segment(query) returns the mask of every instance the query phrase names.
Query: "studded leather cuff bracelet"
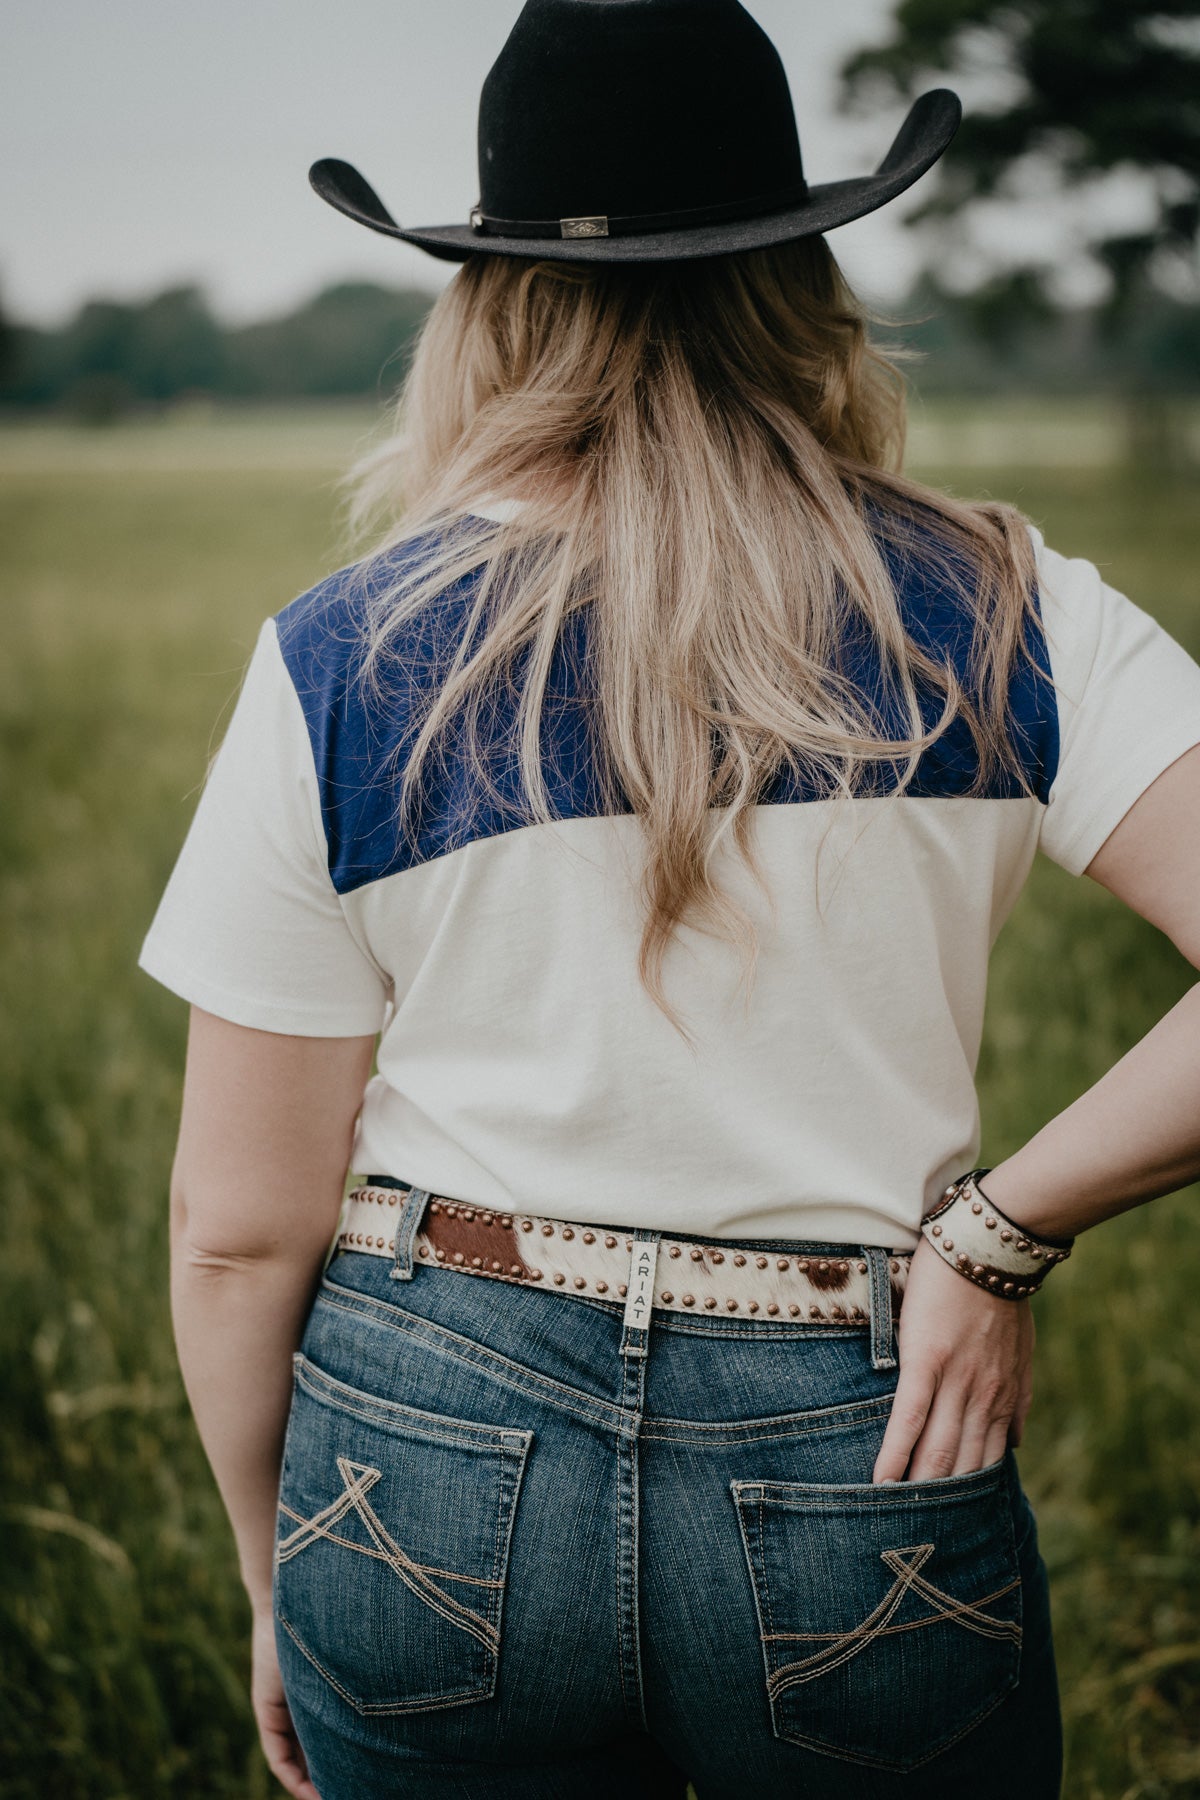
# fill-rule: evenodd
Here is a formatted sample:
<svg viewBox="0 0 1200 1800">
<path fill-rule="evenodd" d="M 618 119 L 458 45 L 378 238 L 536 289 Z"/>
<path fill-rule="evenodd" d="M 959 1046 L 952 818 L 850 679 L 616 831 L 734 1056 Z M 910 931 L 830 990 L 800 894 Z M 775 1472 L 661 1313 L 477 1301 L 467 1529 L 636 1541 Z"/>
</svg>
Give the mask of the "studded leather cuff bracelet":
<svg viewBox="0 0 1200 1800">
<path fill-rule="evenodd" d="M 1074 1240 L 1058 1241 L 1038 1238 L 1006 1217 L 984 1194 L 978 1181 L 990 1171 L 982 1167 L 961 1176 L 946 1189 L 939 1204 L 923 1218 L 921 1231 L 956 1272 L 1000 1297 L 1018 1301 L 1037 1291 L 1051 1269 L 1070 1255 Z"/>
</svg>

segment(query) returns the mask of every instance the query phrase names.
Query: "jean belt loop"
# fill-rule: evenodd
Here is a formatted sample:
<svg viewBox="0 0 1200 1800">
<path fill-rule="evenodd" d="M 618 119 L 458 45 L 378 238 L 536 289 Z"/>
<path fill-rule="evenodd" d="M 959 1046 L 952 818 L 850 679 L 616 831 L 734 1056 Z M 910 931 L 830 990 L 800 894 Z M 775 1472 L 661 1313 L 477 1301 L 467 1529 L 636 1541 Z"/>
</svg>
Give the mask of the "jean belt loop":
<svg viewBox="0 0 1200 1800">
<path fill-rule="evenodd" d="M 862 1246 L 870 1270 L 870 1326 L 872 1367 L 877 1370 L 890 1370 L 897 1366 L 893 1340 L 893 1314 L 890 1272 L 891 1254 L 887 1249 L 876 1246 Z"/>
<path fill-rule="evenodd" d="M 430 1195 L 428 1191 L 413 1187 L 402 1196 L 400 1214 L 395 1228 L 393 1265 L 390 1271 L 390 1279 L 396 1281 L 411 1280 L 413 1272 L 413 1247 Z"/>
<path fill-rule="evenodd" d="M 658 1233 L 640 1230 L 633 1233 L 631 1256 L 620 1350 L 623 1357 L 647 1357 L 649 1348 L 649 1335 L 660 1237 Z"/>
</svg>

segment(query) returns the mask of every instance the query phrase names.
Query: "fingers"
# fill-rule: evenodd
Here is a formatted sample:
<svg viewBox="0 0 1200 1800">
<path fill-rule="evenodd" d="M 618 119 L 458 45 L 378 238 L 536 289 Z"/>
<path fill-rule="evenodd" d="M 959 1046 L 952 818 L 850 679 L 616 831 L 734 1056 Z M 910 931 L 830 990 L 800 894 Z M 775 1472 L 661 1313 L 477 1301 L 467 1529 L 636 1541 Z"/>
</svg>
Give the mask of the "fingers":
<svg viewBox="0 0 1200 1800">
<path fill-rule="evenodd" d="M 309 1778 L 305 1759 L 285 1705 L 279 1702 L 265 1702 L 255 1707 L 264 1757 L 272 1774 L 295 1800 L 320 1800 L 317 1790 Z"/>
<path fill-rule="evenodd" d="M 913 1449 L 924 1430 L 936 1389 L 936 1379 L 932 1369 L 916 1365 L 911 1370 L 902 1366 L 883 1439 L 872 1474 L 873 1483 L 904 1480 Z"/>
</svg>

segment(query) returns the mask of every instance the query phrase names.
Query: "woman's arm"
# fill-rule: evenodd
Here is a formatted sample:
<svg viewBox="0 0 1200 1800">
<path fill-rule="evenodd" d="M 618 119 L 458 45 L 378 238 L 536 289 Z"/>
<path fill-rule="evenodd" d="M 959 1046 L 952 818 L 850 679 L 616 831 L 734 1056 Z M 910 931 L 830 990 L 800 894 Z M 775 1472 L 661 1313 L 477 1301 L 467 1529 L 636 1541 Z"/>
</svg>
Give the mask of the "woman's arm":
<svg viewBox="0 0 1200 1800">
<path fill-rule="evenodd" d="M 271 1579 L 280 1460 L 291 1387 L 291 1362 L 337 1222 L 356 1118 L 370 1067 L 374 1037 L 323 1039 L 285 1036 L 237 1026 L 194 1008 L 191 1017 L 181 1126 L 171 1185 L 171 1285 L 174 1328 L 183 1376 L 201 1437 L 233 1526 L 243 1579 L 254 1611 L 254 1705 L 269 1765 L 291 1794 L 315 1800 L 286 1711 L 275 1663 L 271 1615 Z"/>
<path fill-rule="evenodd" d="M 1183 1186 L 1200 1176 L 1200 983 L 1091 1088 L 983 1179 L 984 1190 L 1000 1209 L 1040 1236 L 1068 1238 L 1108 1217 Z M 1086 873 L 1162 930 L 1193 965 L 1200 969 L 1200 745 L 1165 770 L 1118 825 L 1088 867 Z"/>
<path fill-rule="evenodd" d="M 1200 1177 L 1200 990 L 1198 984 L 1098 1082 L 983 1179 L 982 1188 L 998 1208 L 1039 1236 L 1070 1237 L 1110 1216 Z M 1007 1443 L 1019 1443 L 1031 1395 L 1030 1369 L 1034 1334 L 1029 1302 L 999 1299 L 953 1272 L 923 1238 L 914 1253 L 899 1327 L 900 1373 L 889 1421 L 874 1470 L 874 1481 L 926 1478 L 966 1472 L 999 1458 Z M 1200 968 L 1200 749 L 1197 745 L 1160 775 L 1106 840 L 1086 872 L 1166 933 L 1191 962 Z"/>
</svg>

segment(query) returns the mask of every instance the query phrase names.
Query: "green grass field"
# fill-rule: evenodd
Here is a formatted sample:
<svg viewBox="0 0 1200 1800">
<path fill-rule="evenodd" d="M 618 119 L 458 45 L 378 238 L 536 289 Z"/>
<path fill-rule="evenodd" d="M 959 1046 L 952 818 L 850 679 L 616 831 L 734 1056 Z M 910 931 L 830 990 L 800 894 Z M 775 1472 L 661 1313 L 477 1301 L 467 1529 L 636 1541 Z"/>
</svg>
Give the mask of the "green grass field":
<svg viewBox="0 0 1200 1800">
<path fill-rule="evenodd" d="M 246 1693 L 246 1618 L 224 1520 L 180 1394 L 166 1307 L 166 1189 L 179 1089 L 185 1008 L 134 970 L 136 949 L 184 832 L 207 759 L 261 619 L 344 557 L 333 478 L 372 422 L 349 412 L 122 427 L 93 437 L 55 429 L 0 431 L 3 801 L 0 811 L 0 1169 L 4 1206 L 0 1347 L 3 1387 L 0 1790 L 6 1800 L 254 1800 L 273 1791 L 257 1757 Z M 1200 1220 L 1193 1190 L 1093 1233 L 1038 1300 L 1037 1396 L 1021 1458 L 1052 1574 L 1068 1731 L 1070 1800 L 1144 1800 L 1200 1794 L 1200 1335 L 1195 1328 Z M 1040 864 L 996 950 L 982 1076 L 986 1161 L 996 1161 L 1101 1072 L 1183 992 L 1193 973 L 1159 935 L 1089 884 Z M 1057 450 L 1023 466 L 1012 420 L 995 438 L 1008 466 L 961 410 L 924 416 L 915 446 L 933 480 L 1021 503 L 1061 550 L 1089 555 L 1200 654 L 1200 511 L 1192 488 L 1126 475 L 1112 451 L 1065 460 L 1053 418 L 1041 421 Z"/>
</svg>

